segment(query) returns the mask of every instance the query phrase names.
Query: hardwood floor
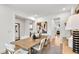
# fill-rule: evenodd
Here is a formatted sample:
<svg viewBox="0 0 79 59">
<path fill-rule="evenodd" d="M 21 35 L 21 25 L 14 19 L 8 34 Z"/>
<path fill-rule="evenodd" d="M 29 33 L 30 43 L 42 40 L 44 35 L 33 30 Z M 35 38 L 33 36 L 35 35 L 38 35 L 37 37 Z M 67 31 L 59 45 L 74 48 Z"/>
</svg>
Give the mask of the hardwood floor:
<svg viewBox="0 0 79 59">
<path fill-rule="evenodd" d="M 53 46 L 45 47 L 44 48 L 41 53 L 42 54 L 62 54 L 62 51 L 59 46 L 51 45 Z"/>
<path fill-rule="evenodd" d="M 52 39 L 51 41 L 50 39 L 50 44 L 48 46 L 44 47 L 44 48 L 41 53 L 42 54 L 77 54 L 73 52 L 72 50 L 73 49 L 68 47 L 68 43 L 67 39 L 64 39 L 62 44 L 58 43 L 62 41 L 57 39 L 56 39 Z"/>
<path fill-rule="evenodd" d="M 60 48 L 61 47 L 55 44 L 55 40 L 53 39 L 54 40 L 50 40 L 50 44 L 49 44 L 43 48 L 42 52 L 40 53 L 43 54 L 62 54 L 62 49 Z"/>
<path fill-rule="evenodd" d="M 72 48 L 68 47 L 68 43 L 66 39 L 63 41 L 63 52 L 61 53 L 66 54 L 77 54 L 72 51 Z"/>
</svg>

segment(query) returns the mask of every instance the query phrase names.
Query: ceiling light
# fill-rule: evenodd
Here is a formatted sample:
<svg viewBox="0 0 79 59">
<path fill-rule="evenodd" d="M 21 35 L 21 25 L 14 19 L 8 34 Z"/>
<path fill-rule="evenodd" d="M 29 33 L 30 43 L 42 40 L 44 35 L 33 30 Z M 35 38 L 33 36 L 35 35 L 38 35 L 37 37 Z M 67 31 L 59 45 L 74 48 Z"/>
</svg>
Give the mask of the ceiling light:
<svg viewBox="0 0 79 59">
<path fill-rule="evenodd" d="M 63 11 L 67 10 L 65 9 L 67 8 L 62 8 Z"/>
</svg>

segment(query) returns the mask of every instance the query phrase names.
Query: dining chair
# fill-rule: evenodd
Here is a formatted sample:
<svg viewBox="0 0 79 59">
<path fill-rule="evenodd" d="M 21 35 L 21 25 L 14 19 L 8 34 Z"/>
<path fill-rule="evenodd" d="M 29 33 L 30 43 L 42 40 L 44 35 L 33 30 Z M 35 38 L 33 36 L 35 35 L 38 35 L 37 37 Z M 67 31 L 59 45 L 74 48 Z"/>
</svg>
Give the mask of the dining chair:
<svg viewBox="0 0 79 59">
<path fill-rule="evenodd" d="M 9 44 L 11 43 L 7 43 L 5 44 L 6 52 L 9 54 L 13 54 L 15 50 L 14 51 L 15 45 Z"/>
<path fill-rule="evenodd" d="M 36 45 L 33 47 L 32 46 L 33 50 L 34 50 L 38 52 L 41 52 L 42 48 L 43 49 L 45 41 L 45 38 L 41 40 L 40 44 Z"/>
<path fill-rule="evenodd" d="M 26 50 L 28 49 L 21 49 L 23 48 L 19 49 L 18 50 L 13 53 L 15 54 L 26 54 L 30 53 Z"/>
<path fill-rule="evenodd" d="M 47 46 L 49 42 L 49 38 L 46 38 L 45 40 L 45 44 L 43 45 Z"/>
<path fill-rule="evenodd" d="M 5 44 L 6 50 L 8 55 L 9 54 L 28 54 L 28 50 L 27 49 L 23 49 L 21 48 L 17 50 L 15 50 L 15 45 L 13 45 L 9 43 L 10 44 Z"/>
</svg>

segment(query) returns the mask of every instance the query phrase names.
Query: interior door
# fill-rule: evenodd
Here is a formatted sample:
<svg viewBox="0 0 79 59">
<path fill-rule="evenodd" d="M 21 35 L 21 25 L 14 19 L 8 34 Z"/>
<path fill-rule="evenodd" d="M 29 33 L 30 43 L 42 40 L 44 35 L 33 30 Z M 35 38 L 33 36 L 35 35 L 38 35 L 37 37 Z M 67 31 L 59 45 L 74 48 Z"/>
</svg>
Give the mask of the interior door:
<svg viewBox="0 0 79 59">
<path fill-rule="evenodd" d="M 20 40 L 20 23 L 15 23 L 15 41 Z"/>
</svg>

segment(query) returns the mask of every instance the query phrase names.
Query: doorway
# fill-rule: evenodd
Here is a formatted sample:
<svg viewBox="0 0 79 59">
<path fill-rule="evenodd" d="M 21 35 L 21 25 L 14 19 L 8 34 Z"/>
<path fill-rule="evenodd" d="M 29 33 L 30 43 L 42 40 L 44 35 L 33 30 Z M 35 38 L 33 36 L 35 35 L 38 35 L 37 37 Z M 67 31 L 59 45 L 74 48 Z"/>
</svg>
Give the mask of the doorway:
<svg viewBox="0 0 79 59">
<path fill-rule="evenodd" d="M 20 23 L 15 23 L 15 41 L 21 40 L 20 39 Z"/>
</svg>

